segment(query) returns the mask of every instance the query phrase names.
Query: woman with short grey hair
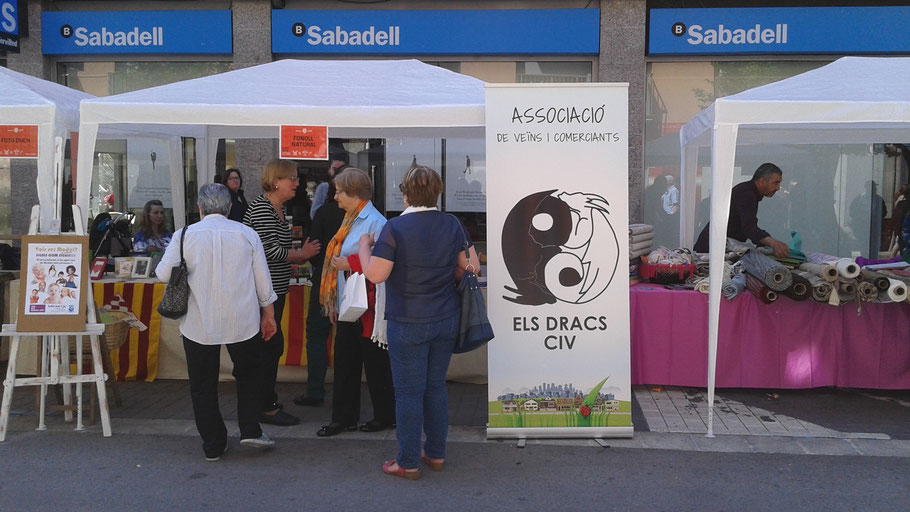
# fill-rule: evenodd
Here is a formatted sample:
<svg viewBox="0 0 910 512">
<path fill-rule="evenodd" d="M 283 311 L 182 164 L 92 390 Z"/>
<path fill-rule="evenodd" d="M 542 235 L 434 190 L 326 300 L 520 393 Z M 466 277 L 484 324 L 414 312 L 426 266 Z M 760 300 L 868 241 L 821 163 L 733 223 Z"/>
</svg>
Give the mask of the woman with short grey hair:
<svg viewBox="0 0 910 512">
<path fill-rule="evenodd" d="M 205 458 L 210 461 L 218 460 L 228 447 L 227 432 L 218 404 L 218 380 L 221 345 L 226 345 L 234 366 L 233 375 L 237 383 L 237 402 L 241 444 L 261 448 L 272 447 L 274 442 L 263 434 L 258 421 L 261 411 L 263 380 L 260 344 L 272 338 L 276 331 L 273 303 L 276 299 L 263 248 L 258 235 L 249 227 L 226 218 L 232 204 L 228 188 L 220 184 L 207 184 L 200 187 L 197 203 L 202 220 L 176 232 L 155 272 L 159 280 L 168 283 L 174 266 L 179 265 L 182 249 L 188 272 L 189 296 L 187 313 L 179 320 L 179 329 L 183 338 L 196 426 L 202 438 Z"/>
</svg>

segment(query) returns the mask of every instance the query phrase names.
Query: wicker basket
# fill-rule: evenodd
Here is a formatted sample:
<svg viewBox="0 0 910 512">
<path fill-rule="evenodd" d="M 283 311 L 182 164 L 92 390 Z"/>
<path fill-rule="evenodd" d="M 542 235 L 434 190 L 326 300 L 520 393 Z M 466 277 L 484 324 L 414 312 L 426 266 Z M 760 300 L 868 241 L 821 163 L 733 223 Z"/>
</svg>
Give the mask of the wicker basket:
<svg viewBox="0 0 910 512">
<path fill-rule="evenodd" d="M 129 333 L 130 325 L 124 320 L 126 313 L 111 312 L 110 314 L 114 316 L 118 319 L 113 323 L 105 324 L 105 328 L 103 334 L 103 338 L 106 346 L 109 352 L 120 348 L 125 341 Z"/>
</svg>

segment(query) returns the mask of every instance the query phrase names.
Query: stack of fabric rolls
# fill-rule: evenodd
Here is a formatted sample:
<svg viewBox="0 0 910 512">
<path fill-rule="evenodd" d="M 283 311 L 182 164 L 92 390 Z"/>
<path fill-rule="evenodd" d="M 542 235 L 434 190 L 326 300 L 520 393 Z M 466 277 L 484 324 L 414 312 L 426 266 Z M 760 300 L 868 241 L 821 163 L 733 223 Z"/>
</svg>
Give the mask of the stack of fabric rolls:
<svg viewBox="0 0 910 512">
<path fill-rule="evenodd" d="M 647 255 L 651 252 L 655 235 L 653 226 L 646 224 L 629 224 L 629 260 L 636 260 L 643 256 Z"/>
</svg>

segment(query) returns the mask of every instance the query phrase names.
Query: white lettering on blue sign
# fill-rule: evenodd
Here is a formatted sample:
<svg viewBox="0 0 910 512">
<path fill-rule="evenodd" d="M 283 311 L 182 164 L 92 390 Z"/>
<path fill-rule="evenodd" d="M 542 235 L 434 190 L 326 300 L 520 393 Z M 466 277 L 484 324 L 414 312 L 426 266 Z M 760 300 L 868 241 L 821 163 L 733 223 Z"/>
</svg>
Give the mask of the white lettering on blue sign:
<svg viewBox="0 0 910 512">
<path fill-rule="evenodd" d="M 17 34 L 18 18 L 16 12 L 16 4 L 9 2 L 0 3 L 0 31 L 1 31 L 11 34 Z"/>
<path fill-rule="evenodd" d="M 120 47 L 143 46 L 160 46 L 164 45 L 163 27 L 154 27 L 147 31 L 140 31 L 139 26 L 127 31 L 109 31 L 106 27 L 102 27 L 100 31 L 89 31 L 84 27 L 78 27 L 73 30 L 74 44 L 81 47 Z"/>
<path fill-rule="evenodd" d="M 721 24 L 714 28 L 705 28 L 698 24 L 689 26 L 687 33 L 688 37 L 687 42 L 692 45 L 731 45 L 752 44 L 787 44 L 788 28 L 787 24 L 776 24 L 774 28 L 763 28 L 759 23 L 748 29 L 742 28 L 730 29 Z"/>
<path fill-rule="evenodd" d="M 373 25 L 366 30 L 344 30 L 339 26 L 324 30 L 320 26 L 312 25 L 307 30 L 307 44 L 318 46 L 398 46 L 400 42 L 400 26 L 389 26 L 387 30 L 377 30 Z"/>
</svg>

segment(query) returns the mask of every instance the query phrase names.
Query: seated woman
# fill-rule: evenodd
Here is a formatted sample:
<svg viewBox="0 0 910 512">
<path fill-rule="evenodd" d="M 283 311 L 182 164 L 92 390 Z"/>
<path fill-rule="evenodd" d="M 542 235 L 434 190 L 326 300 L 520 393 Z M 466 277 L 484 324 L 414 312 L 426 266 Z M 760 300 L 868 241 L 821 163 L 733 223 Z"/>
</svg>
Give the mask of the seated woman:
<svg viewBox="0 0 910 512">
<path fill-rule="evenodd" d="M 156 252 L 163 252 L 171 241 L 172 234 L 167 228 L 165 221 L 164 207 L 160 200 L 150 200 L 145 205 L 143 209 L 143 216 L 140 223 L 140 230 L 134 235 L 133 242 L 133 252 L 149 254 Z"/>
</svg>

